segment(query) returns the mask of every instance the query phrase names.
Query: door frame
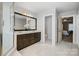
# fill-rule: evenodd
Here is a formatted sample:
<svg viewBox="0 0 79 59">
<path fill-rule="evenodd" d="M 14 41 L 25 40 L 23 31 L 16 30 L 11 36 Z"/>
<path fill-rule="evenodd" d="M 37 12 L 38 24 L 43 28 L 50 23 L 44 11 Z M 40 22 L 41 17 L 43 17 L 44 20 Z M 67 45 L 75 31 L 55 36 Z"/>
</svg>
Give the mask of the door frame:
<svg viewBox="0 0 79 59">
<path fill-rule="evenodd" d="M 52 16 L 52 21 L 53 23 L 53 18 L 55 22 L 54 26 L 55 24 L 55 28 L 54 31 L 55 29 L 54 34 L 54 39 L 52 36 L 52 45 L 55 46 L 57 42 L 57 22 L 56 15 L 54 14 L 47 14 L 43 16 L 43 20 L 44 28 L 43 27 L 44 33 L 43 31 L 44 35 L 43 33 L 44 37 L 43 38 L 43 43 L 45 43 L 45 17 L 48 16 Z M 53 25 L 54 24 L 52 24 L 52 25 Z M 52 28 L 53 30 L 53 27 Z M 52 33 L 53 35 L 53 32 Z"/>
<path fill-rule="evenodd" d="M 73 17 L 73 44 L 76 44 L 76 15 L 65 15 L 67 16 L 62 16 L 59 18 L 68 17 Z"/>
<path fill-rule="evenodd" d="M 53 16 L 51 15 L 46 15 L 44 18 L 45 24 L 44 28 L 45 26 L 45 32 L 46 30 L 46 17 L 52 16 L 51 17 Z M 45 37 L 45 44 L 46 42 L 46 35 Z M 52 19 L 51 20 L 52 22 Z M 51 25 L 52 25 L 52 24 L 51 23 Z M 52 28 L 51 27 L 51 29 L 52 29 Z M 52 31 L 51 30 L 51 32 L 52 32 Z"/>
</svg>

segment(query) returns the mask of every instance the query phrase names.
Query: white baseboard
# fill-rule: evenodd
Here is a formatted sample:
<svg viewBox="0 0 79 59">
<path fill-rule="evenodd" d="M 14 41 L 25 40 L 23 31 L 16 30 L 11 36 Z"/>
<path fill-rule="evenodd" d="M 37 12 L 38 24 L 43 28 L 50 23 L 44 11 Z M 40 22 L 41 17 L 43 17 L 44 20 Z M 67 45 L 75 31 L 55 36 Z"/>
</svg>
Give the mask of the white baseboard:
<svg viewBox="0 0 79 59">
<path fill-rule="evenodd" d="M 4 56 L 10 56 L 11 53 L 17 49 L 13 48 Z"/>
</svg>

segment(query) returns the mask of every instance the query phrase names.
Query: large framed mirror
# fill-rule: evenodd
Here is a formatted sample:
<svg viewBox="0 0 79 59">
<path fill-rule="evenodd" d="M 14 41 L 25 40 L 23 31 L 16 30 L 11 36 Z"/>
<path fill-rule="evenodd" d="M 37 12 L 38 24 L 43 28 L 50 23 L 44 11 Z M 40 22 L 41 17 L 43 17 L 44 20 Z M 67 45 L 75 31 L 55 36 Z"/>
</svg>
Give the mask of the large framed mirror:
<svg viewBox="0 0 79 59">
<path fill-rule="evenodd" d="M 35 30 L 37 29 L 37 18 L 25 15 L 22 14 L 17 12 L 14 12 L 14 30 L 17 31 L 22 31 Z"/>
</svg>

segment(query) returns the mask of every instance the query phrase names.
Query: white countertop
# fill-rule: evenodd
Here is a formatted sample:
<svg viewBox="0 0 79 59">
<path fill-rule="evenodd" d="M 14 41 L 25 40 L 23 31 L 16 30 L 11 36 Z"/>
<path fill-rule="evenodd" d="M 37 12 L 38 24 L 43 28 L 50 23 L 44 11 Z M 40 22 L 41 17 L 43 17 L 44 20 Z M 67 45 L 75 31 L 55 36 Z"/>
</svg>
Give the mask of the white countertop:
<svg viewBox="0 0 79 59">
<path fill-rule="evenodd" d="M 15 31 L 14 34 L 16 35 L 27 34 L 31 33 L 42 32 L 40 31 L 35 30 L 33 31 Z"/>
</svg>

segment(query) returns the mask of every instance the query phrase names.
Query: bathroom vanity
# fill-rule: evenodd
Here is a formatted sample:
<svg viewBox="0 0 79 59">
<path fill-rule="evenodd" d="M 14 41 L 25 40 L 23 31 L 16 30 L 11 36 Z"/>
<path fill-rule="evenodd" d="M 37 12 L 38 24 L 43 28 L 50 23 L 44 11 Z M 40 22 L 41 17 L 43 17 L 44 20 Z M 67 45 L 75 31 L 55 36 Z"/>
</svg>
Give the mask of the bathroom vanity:
<svg viewBox="0 0 79 59">
<path fill-rule="evenodd" d="M 21 32 L 15 32 L 15 40 L 16 46 L 15 44 L 17 51 L 18 49 L 18 51 L 31 45 L 40 41 L 41 39 L 41 32 L 35 31 L 21 31 L 23 32 L 19 31 Z"/>
</svg>

